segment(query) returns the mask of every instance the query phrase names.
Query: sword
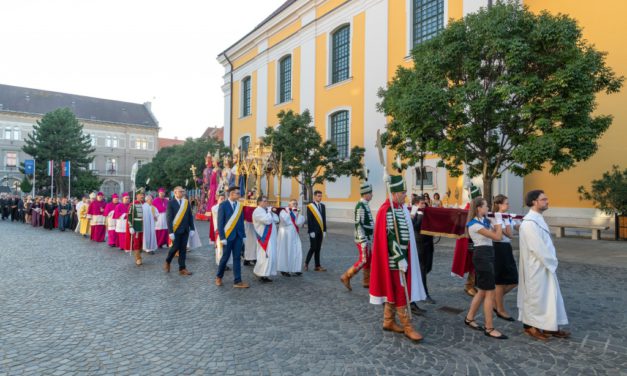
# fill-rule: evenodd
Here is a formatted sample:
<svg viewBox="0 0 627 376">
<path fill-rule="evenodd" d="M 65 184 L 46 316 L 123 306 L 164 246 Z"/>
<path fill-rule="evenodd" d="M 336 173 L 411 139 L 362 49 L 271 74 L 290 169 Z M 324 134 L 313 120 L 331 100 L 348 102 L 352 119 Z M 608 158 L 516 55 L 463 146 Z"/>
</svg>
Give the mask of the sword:
<svg viewBox="0 0 627 376">
<path fill-rule="evenodd" d="M 384 180 L 389 200 L 392 206 L 393 223 L 394 225 L 395 235 L 397 243 L 400 245 L 400 239 L 397 222 L 396 215 L 394 208 L 394 204 L 393 197 L 391 191 L 387 172 L 387 168 L 385 163 L 383 151 L 383 147 L 381 141 L 380 130 L 377 130 L 376 144 L 375 145 L 378 150 L 379 160 L 384 170 Z M 406 307 L 409 319 L 411 319 L 412 315 L 410 305 L 407 283 L 406 279 L 405 274 L 402 270 L 398 270 L 400 271 L 401 283 L 402 283 L 407 304 Z"/>
</svg>

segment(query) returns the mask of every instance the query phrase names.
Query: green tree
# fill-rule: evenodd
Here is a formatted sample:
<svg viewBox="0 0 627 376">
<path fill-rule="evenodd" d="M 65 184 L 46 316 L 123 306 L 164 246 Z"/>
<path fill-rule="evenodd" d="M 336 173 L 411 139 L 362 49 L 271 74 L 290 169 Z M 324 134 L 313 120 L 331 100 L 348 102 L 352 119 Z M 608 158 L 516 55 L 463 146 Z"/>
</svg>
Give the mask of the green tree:
<svg viewBox="0 0 627 376">
<path fill-rule="evenodd" d="M 584 186 L 580 186 L 578 190 L 581 200 L 588 200 L 592 201 L 595 207 L 607 214 L 620 215 L 627 215 L 627 169 L 621 171 L 618 165 L 613 165 L 612 170 L 604 173 L 601 179 L 591 181 L 591 187 L 590 191 L 586 190 Z"/>
<path fill-rule="evenodd" d="M 30 181 L 27 176 L 24 176 L 24 177 L 21 182 L 20 187 L 21 191 L 25 194 L 29 194 L 31 192 L 33 187 L 31 182 Z"/>
<path fill-rule="evenodd" d="M 391 117 L 384 140 L 408 164 L 414 164 L 419 158 L 416 146 L 423 138 L 422 149 L 439 155 L 442 159 L 440 165 L 446 167 L 452 176 L 462 175 L 465 165 L 470 176 L 481 176 L 484 184 L 484 196 L 491 201 L 493 180 L 508 170 L 520 177 L 548 166 L 552 174 L 557 174 L 592 156 L 596 151 L 598 138 L 610 127 L 612 116 L 592 114 L 596 107 L 595 94 L 603 92 L 609 94 L 619 91 L 623 82 L 606 64 L 606 54 L 597 50 L 582 37 L 582 31 L 575 20 L 564 15 L 552 15 L 546 12 L 535 14 L 516 2 L 499 3 L 457 21 L 451 21 L 441 33 L 432 39 L 416 46 L 412 52 L 414 67 L 398 69 L 388 88 L 380 90 L 380 110 Z"/>
<path fill-rule="evenodd" d="M 357 146 L 352 148 L 347 159 L 340 158 L 336 146 L 330 141 L 323 141 L 315 127 L 311 126 L 312 119 L 308 110 L 300 114 L 290 111 L 282 111 L 278 114 L 279 126 L 275 128 L 267 126 L 263 141 L 264 145 L 271 146 L 274 153 L 282 158 L 283 176 L 296 179 L 306 191 L 305 199 L 311 200 L 314 185 L 323 183 L 327 181 L 334 182 L 339 176 L 353 176 L 364 178 L 365 174 L 362 161 L 365 149 Z"/>
<path fill-rule="evenodd" d="M 93 158 L 92 154 L 95 150 L 91 145 L 90 136 L 83 133 L 83 127 L 69 108 L 61 108 L 45 114 L 34 126 L 32 131 L 27 136 L 22 150 L 36 160 L 36 181 L 37 187 L 49 187 L 51 182 L 47 172 L 47 161 L 54 160 L 54 181 L 55 191 L 60 192 L 65 196 L 68 191 L 68 178 L 61 176 L 61 165 L 63 161 L 70 161 L 73 191 L 79 182 L 78 178 L 83 175 L 78 173 L 79 170 L 86 170 Z"/>
<path fill-rule="evenodd" d="M 80 197 L 81 195 L 85 194 L 99 190 L 102 184 L 102 180 L 90 170 L 77 169 L 72 171 L 72 181 L 71 192 L 72 196 L 76 197 Z"/>
<path fill-rule="evenodd" d="M 190 169 L 193 164 L 197 168 L 196 172 L 197 178 L 202 178 L 201 174 L 204 167 L 204 159 L 207 153 L 215 154 L 218 150 L 222 157 L 231 156 L 231 150 L 225 146 L 223 142 L 214 138 L 198 138 L 196 139 L 188 138 L 184 144 L 171 146 L 160 150 L 150 163 L 144 165 L 139 169 L 136 179 L 138 186 L 143 186 L 147 179 L 151 179 L 148 185 L 148 189 L 155 189 L 159 187 L 165 187 L 170 189 L 178 185 L 184 186 L 187 180 L 187 188 L 195 188 Z"/>
</svg>

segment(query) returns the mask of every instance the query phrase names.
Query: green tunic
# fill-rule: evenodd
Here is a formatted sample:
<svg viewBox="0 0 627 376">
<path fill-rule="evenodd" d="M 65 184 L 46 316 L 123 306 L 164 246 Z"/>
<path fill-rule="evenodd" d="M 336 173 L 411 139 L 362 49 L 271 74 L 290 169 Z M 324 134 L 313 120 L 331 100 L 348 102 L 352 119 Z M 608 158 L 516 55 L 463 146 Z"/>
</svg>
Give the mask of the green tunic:
<svg viewBox="0 0 627 376">
<path fill-rule="evenodd" d="M 356 205 L 354 213 L 355 234 L 355 243 L 361 244 L 362 243 L 372 243 L 374 226 L 374 222 L 372 214 L 369 205 L 368 201 L 361 199 Z"/>
<path fill-rule="evenodd" d="M 390 270 L 399 270 L 398 264 L 400 261 L 408 258 L 408 248 L 410 240 L 409 226 L 407 222 L 403 208 L 394 208 L 390 207 L 386 214 L 386 223 L 388 247 L 389 267 Z M 397 240 L 392 210 L 394 210 L 398 232 L 400 240 L 400 244 Z"/>
<path fill-rule="evenodd" d="M 142 202 L 136 201 L 131 205 L 129 207 L 129 212 L 128 216 L 129 222 L 129 228 L 133 228 L 135 232 L 143 232 L 143 211 Z"/>
</svg>

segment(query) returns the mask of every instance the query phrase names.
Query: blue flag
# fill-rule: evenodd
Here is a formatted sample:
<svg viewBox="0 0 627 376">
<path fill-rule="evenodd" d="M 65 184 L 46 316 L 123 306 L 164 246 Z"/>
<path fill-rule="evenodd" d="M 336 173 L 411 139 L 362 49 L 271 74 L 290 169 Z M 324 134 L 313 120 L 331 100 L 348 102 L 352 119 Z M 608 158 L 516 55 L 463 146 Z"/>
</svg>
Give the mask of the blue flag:
<svg viewBox="0 0 627 376">
<path fill-rule="evenodd" d="M 24 163 L 24 173 L 27 175 L 33 175 L 35 170 L 35 161 L 33 160 L 25 160 Z"/>
</svg>

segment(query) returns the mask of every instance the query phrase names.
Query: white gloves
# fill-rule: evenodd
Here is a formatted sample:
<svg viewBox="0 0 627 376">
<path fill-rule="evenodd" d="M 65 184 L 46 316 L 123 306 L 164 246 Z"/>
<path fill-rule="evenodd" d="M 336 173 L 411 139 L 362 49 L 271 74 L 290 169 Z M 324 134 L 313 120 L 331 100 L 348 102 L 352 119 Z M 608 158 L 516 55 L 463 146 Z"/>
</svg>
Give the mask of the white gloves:
<svg viewBox="0 0 627 376">
<path fill-rule="evenodd" d="M 270 206 L 267 207 L 267 212 L 270 213 L 271 213 L 273 208 Z"/>
<path fill-rule="evenodd" d="M 135 230 L 132 228 L 130 228 L 130 234 L 133 234 L 131 235 L 135 234 Z"/>
<path fill-rule="evenodd" d="M 175 237 L 175 234 L 174 233 L 170 233 L 169 236 L 170 240 L 174 241 Z"/>
<path fill-rule="evenodd" d="M 310 238 L 314 239 L 315 237 L 315 233 L 314 232 L 310 232 L 309 234 Z"/>
<path fill-rule="evenodd" d="M 195 235 L 195 231 L 194 230 L 190 230 L 190 237 L 193 237 Z"/>
<path fill-rule="evenodd" d="M 408 268 L 408 265 L 406 259 L 403 259 L 398 262 L 398 266 L 401 271 L 406 272 Z"/>
<path fill-rule="evenodd" d="M 495 224 L 498 225 L 503 225 L 503 217 L 502 213 L 498 212 L 497 212 L 495 213 L 494 214 L 495 220 Z"/>
<path fill-rule="evenodd" d="M 225 239 L 226 240 L 221 240 L 220 243 L 225 246 L 227 245 L 227 240 Z"/>
</svg>

